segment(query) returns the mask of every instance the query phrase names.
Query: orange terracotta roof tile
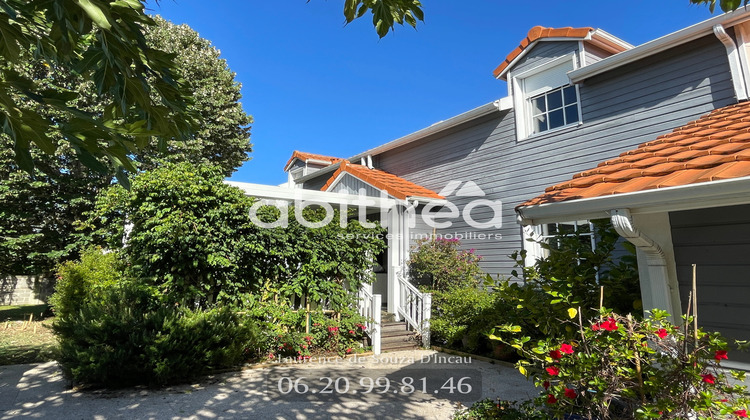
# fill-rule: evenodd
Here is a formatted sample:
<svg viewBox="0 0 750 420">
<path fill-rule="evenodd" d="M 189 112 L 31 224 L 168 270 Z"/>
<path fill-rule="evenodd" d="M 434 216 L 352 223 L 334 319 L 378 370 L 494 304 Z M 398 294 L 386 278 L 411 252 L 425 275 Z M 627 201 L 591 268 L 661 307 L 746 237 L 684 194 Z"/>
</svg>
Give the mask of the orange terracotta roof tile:
<svg viewBox="0 0 750 420">
<path fill-rule="evenodd" d="M 519 207 L 628 193 L 745 177 L 750 177 L 750 102 L 743 102 L 715 110 L 666 134 L 660 135 L 653 141 L 643 143 L 635 149 L 622 153 L 618 158 L 602 162 L 593 169 L 576 174 L 572 180 L 559 183 L 546 189 L 545 193 L 524 203 Z"/>
<path fill-rule="evenodd" d="M 302 152 L 295 150 L 290 158 L 287 162 L 284 168 L 286 171 L 291 163 L 296 159 L 298 159 L 304 162 L 308 160 L 313 160 L 325 162 L 328 162 L 328 164 L 332 164 L 345 160 L 341 158 L 333 157 L 317 154 Z"/>
<path fill-rule="evenodd" d="M 501 76 L 505 69 L 519 56 L 520 56 L 527 47 L 536 41 L 547 38 L 560 38 L 585 39 L 594 28 L 590 27 L 576 28 L 567 27 L 563 28 L 548 28 L 540 26 L 536 26 L 531 28 L 526 37 L 521 42 L 518 47 L 508 54 L 505 59 L 493 72 L 496 78 Z"/>
<path fill-rule="evenodd" d="M 420 197 L 438 199 L 445 199 L 433 191 L 426 188 L 384 171 L 376 169 L 371 169 L 362 165 L 352 164 L 347 160 L 343 160 L 339 163 L 339 167 L 320 190 L 326 191 L 331 187 L 341 174 L 348 173 L 398 199 L 405 199 L 409 197 Z"/>
</svg>

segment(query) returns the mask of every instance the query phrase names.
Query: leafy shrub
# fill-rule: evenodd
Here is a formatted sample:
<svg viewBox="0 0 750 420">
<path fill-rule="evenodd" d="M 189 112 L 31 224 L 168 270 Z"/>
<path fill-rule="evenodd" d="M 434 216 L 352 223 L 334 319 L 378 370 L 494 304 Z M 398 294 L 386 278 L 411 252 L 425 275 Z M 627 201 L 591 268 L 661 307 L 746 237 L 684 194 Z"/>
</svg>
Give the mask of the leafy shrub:
<svg viewBox="0 0 750 420">
<path fill-rule="evenodd" d="M 593 221 L 594 234 L 597 239 L 596 248 L 591 249 L 586 226 L 574 233 L 556 236 L 553 241 L 554 247 L 546 243 L 541 244 L 548 252 L 548 256 L 529 266 L 524 265 L 526 251 L 516 251 L 511 256 L 522 271 L 514 270 L 512 274 L 524 283 L 506 281 L 498 284 L 498 291 L 509 307 L 514 308 L 508 315 L 505 322 L 520 325 L 525 333 L 534 339 L 549 336 L 574 336 L 578 331 L 561 320 L 567 319 L 570 311 L 582 311 L 583 318 L 588 318 L 596 314 L 600 303 L 600 287 L 604 287 L 604 305 L 620 313 L 635 313 L 636 317 L 641 317 L 640 289 L 635 251 L 631 244 L 622 242 L 619 236 L 608 221 Z M 621 245 L 628 251 L 625 255 L 615 256 L 615 250 Z"/>
<path fill-rule="evenodd" d="M 77 312 L 83 304 L 92 299 L 97 299 L 107 287 L 114 285 L 123 278 L 122 264 L 117 253 L 113 252 L 105 253 L 99 248 L 90 248 L 82 253 L 80 261 L 72 261 L 61 264 L 58 269 L 58 274 L 55 286 L 55 292 L 50 298 L 50 303 L 56 315 L 60 317 L 65 317 Z"/>
<path fill-rule="evenodd" d="M 667 312 L 655 310 L 650 318 L 640 321 L 629 315 L 625 317 L 603 310 L 599 317 L 584 324 L 578 316 L 567 323 L 579 333 L 579 339 L 548 338 L 532 344 L 529 337 L 515 337 L 520 330 L 518 326 L 506 325 L 498 328 L 493 338 L 501 340 L 521 350 L 527 358 L 516 365 L 524 375 L 534 376 L 537 386 L 543 388 L 536 401 L 538 406 L 543 406 L 556 418 L 563 418 L 566 414 L 575 413 L 590 419 L 599 418 L 646 419 L 650 418 L 669 419 L 746 417 L 748 401 L 744 386 L 730 383 L 721 361 L 728 358 L 726 341 L 717 333 L 708 333 L 697 330 L 697 341 L 689 327 L 692 323 L 690 318 L 685 319 L 685 327 L 676 327 L 669 322 Z M 738 381 L 744 381 L 744 372 L 731 371 L 731 376 Z"/>
<path fill-rule="evenodd" d="M 477 352 L 483 350 L 484 345 L 490 341 L 486 337 L 496 325 L 506 322 L 504 318 L 504 311 L 499 311 L 497 307 L 503 303 L 499 298 L 499 294 L 486 289 L 470 286 L 466 287 L 433 292 L 433 305 L 434 309 L 430 323 L 431 339 L 434 343 L 471 352 Z"/>
<path fill-rule="evenodd" d="M 431 281 L 431 288 L 435 290 L 447 290 L 456 287 L 460 288 L 478 285 L 481 270 L 478 264 L 482 257 L 474 253 L 473 249 L 466 251 L 460 249 L 461 244 L 458 239 L 431 238 L 418 240 L 411 254 L 409 262 L 410 275 L 414 278 L 428 277 Z"/>
<path fill-rule="evenodd" d="M 163 306 L 155 296 L 155 290 L 130 282 L 121 282 L 103 289 L 99 299 L 84 300 L 79 311 L 58 317 L 52 327 L 60 342 L 60 356 L 58 360 L 67 376 L 80 383 L 110 386 L 121 386 L 143 383 L 156 385 L 188 379 L 212 369 L 236 365 L 246 358 L 248 349 L 253 347 L 258 333 L 254 324 L 243 321 L 227 307 L 203 311 L 194 311 L 176 306 Z"/>
<path fill-rule="evenodd" d="M 362 350 L 362 344 L 365 337 L 365 318 L 361 316 L 352 308 L 343 308 L 336 314 L 313 310 L 310 315 L 310 333 L 306 332 L 305 323 L 306 319 L 304 310 L 293 310 L 290 301 L 263 301 L 251 297 L 246 304 L 248 310 L 247 315 L 261 325 L 263 330 L 262 337 L 258 345 L 258 353 L 272 359 L 279 357 L 305 359 L 315 354 L 332 353 L 343 355 L 354 353 Z"/>
<path fill-rule="evenodd" d="M 545 420 L 550 417 L 535 407 L 528 401 L 520 404 L 516 402 L 503 400 L 493 400 L 488 398 L 483 400 L 477 401 L 468 408 L 460 409 L 454 414 L 453 420 L 482 420 L 491 419 L 514 420 Z"/>
</svg>

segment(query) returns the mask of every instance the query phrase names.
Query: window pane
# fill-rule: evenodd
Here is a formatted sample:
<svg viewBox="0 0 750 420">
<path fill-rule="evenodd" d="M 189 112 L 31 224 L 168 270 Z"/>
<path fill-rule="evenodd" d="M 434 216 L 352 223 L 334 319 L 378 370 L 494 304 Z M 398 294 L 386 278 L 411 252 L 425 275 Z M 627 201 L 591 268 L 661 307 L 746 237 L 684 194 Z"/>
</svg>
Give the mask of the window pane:
<svg viewBox="0 0 750 420">
<path fill-rule="evenodd" d="M 557 224 L 546 224 L 548 225 L 544 225 L 544 229 L 543 234 L 547 236 L 548 235 L 553 235 L 553 236 L 557 234 Z"/>
<path fill-rule="evenodd" d="M 574 233 L 576 230 L 575 222 L 571 222 L 573 223 L 559 223 L 558 225 L 559 233 L 566 234 Z"/>
<path fill-rule="evenodd" d="M 549 110 L 557 109 L 562 107 L 562 90 L 557 90 L 552 92 L 547 95 L 548 105 Z"/>
<path fill-rule="evenodd" d="M 577 95 L 576 91 L 575 86 L 569 86 L 564 89 L 565 106 L 566 105 L 568 105 L 573 104 L 577 102 Z"/>
<path fill-rule="evenodd" d="M 567 106 L 565 109 L 565 114 L 566 124 L 571 124 L 577 122 L 578 122 L 578 112 L 577 105 L 573 104 L 575 105 Z"/>
<path fill-rule="evenodd" d="M 542 96 L 535 98 L 531 99 L 532 105 L 532 113 L 533 115 L 537 115 L 546 112 L 545 97 L 543 94 Z"/>
<path fill-rule="evenodd" d="M 547 129 L 547 124 L 546 115 L 539 115 L 541 116 L 534 117 L 533 125 L 535 134 L 536 133 L 548 130 Z"/>
<path fill-rule="evenodd" d="M 549 113 L 549 127 L 550 129 L 558 127 L 565 125 L 563 113 L 563 109 L 559 109 Z"/>
</svg>

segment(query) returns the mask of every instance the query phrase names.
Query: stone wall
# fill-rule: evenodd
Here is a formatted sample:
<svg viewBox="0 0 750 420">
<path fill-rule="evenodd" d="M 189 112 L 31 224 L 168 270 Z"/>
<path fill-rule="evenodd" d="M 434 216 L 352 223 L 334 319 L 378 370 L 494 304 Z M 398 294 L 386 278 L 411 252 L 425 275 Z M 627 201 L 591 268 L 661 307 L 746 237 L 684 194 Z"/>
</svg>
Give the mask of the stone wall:
<svg viewBox="0 0 750 420">
<path fill-rule="evenodd" d="M 40 276 L 11 275 L 4 278 L 0 278 L 0 305 L 15 305 L 38 304 L 46 303 L 48 298 L 54 291 L 54 281 Z"/>
</svg>

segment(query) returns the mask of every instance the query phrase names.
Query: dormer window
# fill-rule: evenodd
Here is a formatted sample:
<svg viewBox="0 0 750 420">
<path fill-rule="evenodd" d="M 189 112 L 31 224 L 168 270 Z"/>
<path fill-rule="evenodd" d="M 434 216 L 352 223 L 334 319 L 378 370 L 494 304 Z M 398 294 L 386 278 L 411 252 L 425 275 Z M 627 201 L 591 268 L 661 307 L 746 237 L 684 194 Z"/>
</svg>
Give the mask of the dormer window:
<svg viewBox="0 0 750 420">
<path fill-rule="evenodd" d="M 530 99 L 532 123 L 532 134 L 540 133 L 549 130 L 579 122 L 578 97 L 575 86 L 567 86 L 561 87 L 534 97 Z"/>
<path fill-rule="evenodd" d="M 532 69 L 511 76 L 513 81 L 513 94 L 518 138 L 522 139 L 548 131 L 580 123 L 581 119 L 577 86 L 570 84 L 567 73 L 575 68 L 575 55 L 571 54 L 551 61 Z"/>
</svg>

